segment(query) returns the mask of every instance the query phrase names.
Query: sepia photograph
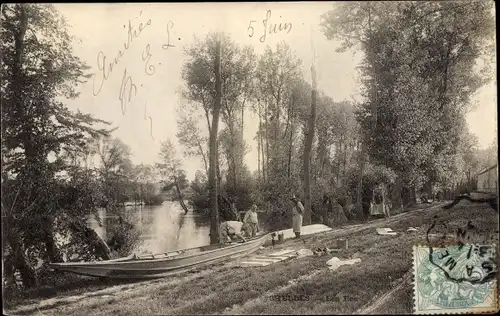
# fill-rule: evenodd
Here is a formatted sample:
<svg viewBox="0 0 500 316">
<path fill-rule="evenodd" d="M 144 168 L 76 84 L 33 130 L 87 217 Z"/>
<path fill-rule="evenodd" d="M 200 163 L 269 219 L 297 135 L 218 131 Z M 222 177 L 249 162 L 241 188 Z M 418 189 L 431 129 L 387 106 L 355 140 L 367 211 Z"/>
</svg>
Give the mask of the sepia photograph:
<svg viewBox="0 0 500 316">
<path fill-rule="evenodd" d="M 482 314 L 499 312 L 499 244 L 496 28 L 495 4 L 489 0 L 453 1 L 343 1 L 123 3 L 6 3 L 1 5 L 1 167 L 2 307 L 4 315 L 132 315 L 287 315 Z"/>
</svg>

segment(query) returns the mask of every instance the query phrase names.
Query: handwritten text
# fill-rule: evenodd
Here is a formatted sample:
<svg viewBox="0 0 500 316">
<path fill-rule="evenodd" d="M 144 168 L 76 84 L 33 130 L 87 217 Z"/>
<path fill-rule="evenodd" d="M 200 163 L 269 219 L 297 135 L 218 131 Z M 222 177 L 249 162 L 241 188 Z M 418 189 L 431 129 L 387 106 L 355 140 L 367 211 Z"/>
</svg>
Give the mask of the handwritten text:
<svg viewBox="0 0 500 316">
<path fill-rule="evenodd" d="M 272 15 L 271 10 L 267 10 L 266 15 L 266 19 L 262 20 L 263 26 L 263 34 L 259 39 L 260 43 L 264 43 L 268 34 L 273 35 L 271 34 L 276 34 L 280 32 L 285 32 L 285 30 L 287 34 L 291 31 L 292 27 L 292 23 L 270 23 L 271 13 Z M 251 24 L 256 22 L 255 20 L 251 20 L 248 27 L 249 37 L 253 37 L 254 35 L 254 28 Z"/>
<path fill-rule="evenodd" d="M 141 35 L 144 29 L 151 25 L 151 18 L 144 23 L 140 23 L 137 28 L 134 27 L 129 19 L 127 41 L 123 43 L 123 50 L 120 48 L 111 62 L 106 60 L 107 56 L 100 50 L 97 56 L 97 65 L 100 72 L 93 75 L 93 95 L 97 96 L 101 91 L 105 82 L 113 72 L 113 68 L 119 64 L 123 57 L 125 53 L 130 47 L 131 43 Z M 142 10 L 140 14 L 142 16 Z M 126 28 L 125 24 L 123 27 Z"/>
<path fill-rule="evenodd" d="M 144 30 L 152 25 L 152 20 L 150 17 L 146 22 L 142 22 L 135 26 L 129 19 L 127 40 L 123 44 L 123 48 L 118 49 L 116 56 L 110 62 L 104 52 L 100 51 L 97 55 L 97 67 L 99 71 L 93 75 L 93 93 L 96 97 L 102 90 L 104 83 L 118 67 L 124 56 L 131 46 L 132 43 L 138 39 Z M 134 98 L 138 96 L 143 85 L 143 82 L 138 81 L 133 78 L 133 71 L 128 67 L 124 67 L 118 97 L 122 114 L 125 115 L 130 104 L 133 104 Z M 141 57 L 143 63 L 142 65 L 144 73 L 148 76 L 156 75 L 157 67 L 163 63 L 155 61 L 155 47 L 148 43 L 143 48 Z M 164 50 L 175 47 L 171 42 L 171 32 L 174 25 L 173 21 L 168 21 L 166 28 L 166 43 L 160 44 L 161 48 Z M 153 139 L 153 118 L 147 112 L 147 100 L 144 104 L 144 120 L 148 120 L 150 127 L 150 134 Z"/>
</svg>

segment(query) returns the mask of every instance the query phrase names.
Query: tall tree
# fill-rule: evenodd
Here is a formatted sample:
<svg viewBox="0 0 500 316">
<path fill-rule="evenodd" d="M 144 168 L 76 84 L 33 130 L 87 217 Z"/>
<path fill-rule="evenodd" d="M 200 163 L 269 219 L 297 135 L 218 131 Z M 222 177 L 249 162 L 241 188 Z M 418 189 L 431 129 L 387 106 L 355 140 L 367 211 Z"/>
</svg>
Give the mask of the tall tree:
<svg viewBox="0 0 500 316">
<path fill-rule="evenodd" d="M 207 178 L 208 176 L 208 149 L 207 151 L 208 140 L 203 134 L 198 125 L 198 121 L 199 121 L 195 115 L 191 113 L 187 113 L 179 111 L 180 116 L 177 122 L 178 127 L 178 131 L 176 135 L 178 139 L 180 144 L 185 147 L 184 156 L 192 156 L 196 155 L 202 158 L 204 165 Z"/>
<path fill-rule="evenodd" d="M 256 57 L 252 47 L 245 47 L 241 48 L 228 39 L 224 39 L 224 53 L 221 57 L 221 73 L 223 90 L 222 101 L 221 117 L 226 126 L 229 133 L 230 144 L 228 154 L 228 176 L 233 186 L 236 187 L 243 167 L 243 159 L 245 154 L 246 146 L 243 136 L 244 108 L 252 95 L 253 85 L 253 77 Z"/>
<path fill-rule="evenodd" d="M 114 211 L 130 198 L 127 194 L 130 177 L 133 169 L 130 158 L 130 148 L 119 139 L 106 136 L 101 138 L 96 144 L 97 148 L 97 154 L 100 161 L 99 171 L 103 182 L 103 187 L 105 196 L 104 205 L 109 210 Z"/>
<path fill-rule="evenodd" d="M 44 261 L 62 261 L 62 254 L 55 241 L 55 234 L 65 230 L 64 223 L 83 220 L 88 214 L 88 208 L 79 203 L 80 199 L 71 199 L 57 203 L 56 197 L 73 189 L 79 192 L 73 196 L 85 196 L 86 192 L 70 183 L 61 186 L 55 175 L 65 169 L 65 163 L 60 156 L 63 152 L 73 151 L 82 146 L 88 138 L 101 134 L 107 134 L 107 130 L 94 128 L 96 123 L 106 123 L 81 113 L 70 112 L 58 97 L 74 98 L 78 95 L 75 90 L 76 85 L 88 78 L 85 73 L 89 68 L 72 53 L 72 38 L 68 35 L 66 22 L 51 5 L 21 4 L 8 4 L 2 6 L 1 52 L 2 56 L 1 84 L 2 100 L 2 179 L 10 180 L 2 186 L 2 207 L 6 212 L 5 224 L 9 226 L 5 236 L 14 259 L 14 267 L 20 269 L 24 286 L 34 285 L 36 280 L 32 265 L 34 254 L 39 254 Z"/>
<path fill-rule="evenodd" d="M 221 66 L 221 60 L 222 50 L 220 38 L 221 34 L 218 34 L 216 45 L 216 56 L 214 65 L 215 71 L 215 99 L 213 113 L 212 124 L 210 134 L 209 161 L 209 187 L 211 204 L 211 216 L 210 239 L 210 244 L 215 244 L 219 243 L 219 222 L 218 199 L 218 192 L 216 168 L 217 168 L 218 144 L 217 140 L 218 132 L 219 115 L 221 108 L 222 89 Z"/>
<path fill-rule="evenodd" d="M 175 147 L 171 141 L 168 139 L 161 143 L 161 147 L 159 157 L 161 162 L 156 164 L 158 168 L 163 179 L 165 185 L 165 189 L 175 188 L 176 192 L 178 196 L 178 200 L 186 215 L 189 210 L 185 204 L 181 189 L 187 186 L 187 182 L 186 178 L 185 173 L 181 168 L 181 163 L 179 159 L 176 155 Z"/>
<path fill-rule="evenodd" d="M 378 163 L 382 163 L 395 170 L 398 175 L 395 188 L 404 185 L 406 203 L 415 202 L 416 191 L 427 182 L 435 181 L 431 176 L 437 172 L 433 164 L 443 160 L 434 158 L 443 157 L 446 161 L 457 155 L 457 145 L 461 138 L 464 115 L 472 93 L 485 82 L 488 73 L 479 70 L 474 66 L 478 58 L 487 51 L 492 38 L 492 27 L 491 4 L 479 1 L 467 3 L 441 2 L 408 2 L 404 3 L 342 4 L 334 11 L 325 14 L 323 24 L 327 38 L 341 38 L 344 49 L 354 46 L 353 38 L 357 40 L 365 54 L 362 73 L 365 90 L 365 99 L 358 118 L 365 133 L 364 142 L 370 159 Z M 394 190 L 396 203 L 401 195 Z M 347 25 L 355 26 L 349 29 Z"/>
<path fill-rule="evenodd" d="M 311 183 L 310 185 L 311 178 L 310 171 L 311 155 L 312 145 L 314 137 L 315 132 L 316 110 L 317 89 L 316 78 L 315 61 L 313 56 L 313 60 L 311 68 L 312 83 L 311 100 L 311 107 L 310 114 L 308 122 L 308 130 L 305 136 L 305 144 L 303 161 L 304 175 L 304 194 L 306 205 L 305 204 L 304 221 L 305 226 L 311 224 L 311 212 L 312 208 L 311 193 Z M 313 55 L 315 55 L 314 46 L 313 48 Z"/>
<path fill-rule="evenodd" d="M 280 41 L 274 50 L 267 46 L 259 61 L 256 72 L 256 86 L 257 102 L 262 105 L 258 108 L 262 123 L 261 131 L 265 141 L 260 147 L 264 149 L 263 162 L 266 172 L 267 180 L 279 179 L 281 174 L 286 174 L 286 170 L 288 135 L 283 135 L 284 125 L 286 125 L 292 117 L 289 114 L 291 94 L 296 78 L 300 77 L 300 68 L 301 62 L 286 43 Z"/>
<path fill-rule="evenodd" d="M 220 116 L 228 131 L 231 144 L 228 148 L 227 156 L 228 179 L 236 186 L 244 155 L 245 147 L 243 135 L 244 111 L 252 94 L 253 86 L 253 75 L 256 57 L 251 47 L 240 47 L 226 34 L 222 34 L 219 38 L 224 49 L 221 56 L 221 83 L 224 89 L 222 90 Z M 182 93 L 183 97 L 190 102 L 201 105 L 206 119 L 208 134 L 212 131 L 210 114 L 212 116 L 215 99 L 215 95 L 213 87 L 215 80 L 215 73 L 213 67 L 216 57 L 216 52 L 215 48 L 218 34 L 210 33 L 203 40 L 195 39 L 195 44 L 186 48 L 186 53 L 189 58 L 183 67 L 183 75 L 186 85 Z M 221 162 L 217 159 L 218 171 L 218 182 L 221 183 Z"/>
</svg>

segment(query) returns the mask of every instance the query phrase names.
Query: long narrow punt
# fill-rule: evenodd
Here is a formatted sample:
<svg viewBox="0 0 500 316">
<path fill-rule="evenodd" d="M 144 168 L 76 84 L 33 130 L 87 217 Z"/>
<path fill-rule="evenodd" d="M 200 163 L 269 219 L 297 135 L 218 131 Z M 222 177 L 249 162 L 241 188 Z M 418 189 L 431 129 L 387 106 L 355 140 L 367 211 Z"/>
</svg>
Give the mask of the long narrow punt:
<svg viewBox="0 0 500 316">
<path fill-rule="evenodd" d="M 92 262 L 81 262 L 53 263 L 49 266 L 55 270 L 99 277 L 116 278 L 154 278 L 167 276 L 172 274 L 190 270 L 194 268 L 243 256 L 252 253 L 260 248 L 265 242 L 269 238 L 268 234 L 248 240 L 244 243 L 224 245 L 212 245 L 186 249 L 165 253 L 142 256 L 140 257 L 133 255 L 126 257 L 111 260 Z"/>
</svg>

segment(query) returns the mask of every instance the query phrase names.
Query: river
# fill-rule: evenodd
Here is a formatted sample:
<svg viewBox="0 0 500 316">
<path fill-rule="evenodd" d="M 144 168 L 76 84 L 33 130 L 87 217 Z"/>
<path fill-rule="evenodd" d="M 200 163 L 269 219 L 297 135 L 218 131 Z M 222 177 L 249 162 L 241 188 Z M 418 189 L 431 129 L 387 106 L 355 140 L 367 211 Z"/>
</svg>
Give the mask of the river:
<svg viewBox="0 0 500 316">
<path fill-rule="evenodd" d="M 161 253 L 174 250 L 207 245 L 209 244 L 209 236 L 210 226 L 208 218 L 189 212 L 185 215 L 178 202 L 165 201 L 162 205 L 156 206 L 134 206 L 126 207 L 125 211 L 131 215 L 134 226 L 138 228 L 141 234 L 141 240 L 140 244 L 135 251 L 137 253 Z M 105 212 L 107 211 L 103 209 L 99 211 L 103 226 L 100 226 L 95 219 L 90 219 L 90 225 L 101 238 L 106 239 L 106 225 L 117 218 Z"/>
</svg>

